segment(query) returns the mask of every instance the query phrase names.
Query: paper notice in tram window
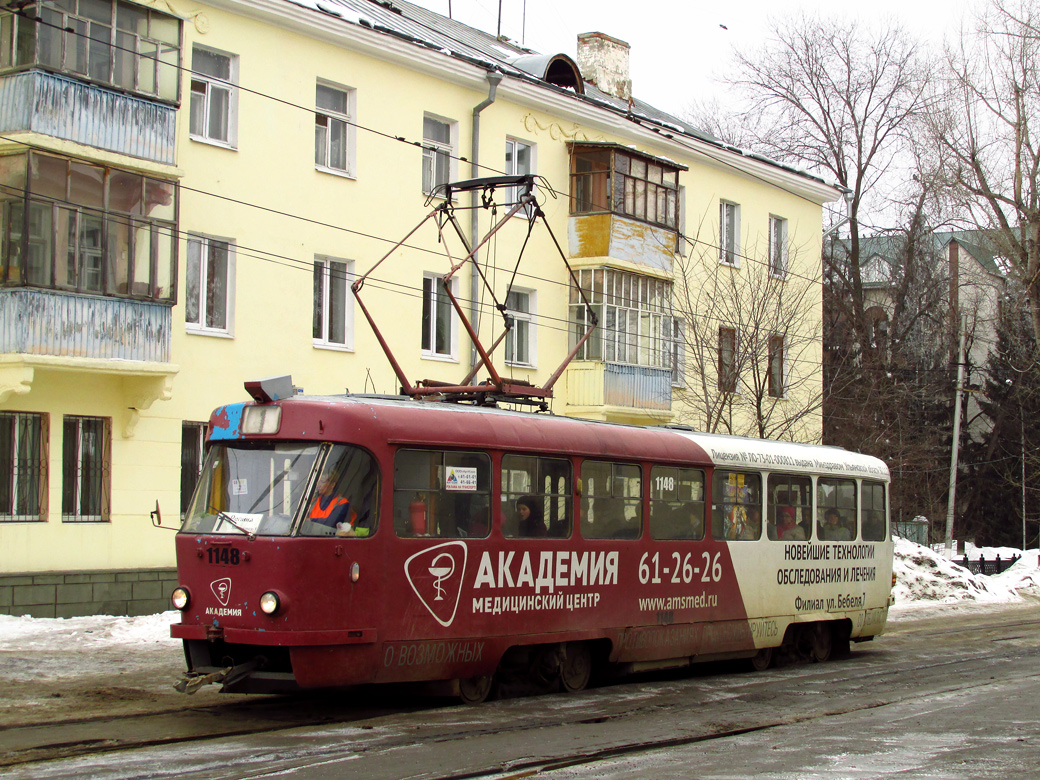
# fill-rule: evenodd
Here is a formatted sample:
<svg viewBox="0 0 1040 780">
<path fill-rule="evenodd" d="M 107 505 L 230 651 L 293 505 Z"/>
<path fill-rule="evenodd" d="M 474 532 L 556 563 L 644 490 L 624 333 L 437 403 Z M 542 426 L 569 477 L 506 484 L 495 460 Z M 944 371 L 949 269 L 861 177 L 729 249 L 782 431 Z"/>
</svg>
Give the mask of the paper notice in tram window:
<svg viewBox="0 0 1040 780">
<path fill-rule="evenodd" d="M 235 525 L 225 519 L 221 518 L 218 524 L 214 529 L 213 533 L 256 533 L 257 530 L 263 518 L 263 513 L 245 513 L 225 512 L 224 514 L 233 520 Z"/>
<path fill-rule="evenodd" d="M 448 491 L 477 491 L 477 467 L 447 467 L 446 474 L 445 489 Z"/>
</svg>

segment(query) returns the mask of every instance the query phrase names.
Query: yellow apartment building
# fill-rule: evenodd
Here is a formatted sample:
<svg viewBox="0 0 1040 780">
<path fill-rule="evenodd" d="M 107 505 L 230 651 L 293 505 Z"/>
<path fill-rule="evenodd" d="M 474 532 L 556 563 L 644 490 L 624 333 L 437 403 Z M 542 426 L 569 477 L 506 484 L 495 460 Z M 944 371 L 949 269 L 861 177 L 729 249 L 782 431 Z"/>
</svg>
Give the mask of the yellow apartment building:
<svg viewBox="0 0 1040 780">
<path fill-rule="evenodd" d="M 594 311 L 600 324 L 555 380 L 551 407 L 558 414 L 640 424 L 686 424 L 703 429 L 811 441 L 820 439 L 820 241 L 823 204 L 838 197 L 837 189 L 814 177 L 733 148 L 633 97 L 626 43 L 601 32 L 579 35 L 577 54 L 537 53 L 398 0 L 212 0 L 199 4 L 118 0 L 45 0 L 0 5 L 0 613 L 66 616 L 99 612 L 137 614 L 165 610 L 173 576 L 173 534 L 149 521 L 158 504 L 164 525 L 175 527 L 199 471 L 208 416 L 217 405 L 244 398 L 243 381 L 287 373 L 306 394 L 399 393 L 401 384 L 350 290 L 351 281 L 368 272 L 361 297 L 408 380 L 463 381 L 478 360 L 467 331 L 443 292 L 446 272 L 517 202 L 518 188 L 444 189 L 450 181 L 532 174 L 537 204 L 519 209 L 476 254 L 448 282 L 486 347 L 514 322 L 493 356 L 495 369 L 509 380 L 544 385 L 565 362 Z M 462 231 L 440 241 L 437 219 L 422 221 L 436 208 L 457 218 Z"/>
</svg>

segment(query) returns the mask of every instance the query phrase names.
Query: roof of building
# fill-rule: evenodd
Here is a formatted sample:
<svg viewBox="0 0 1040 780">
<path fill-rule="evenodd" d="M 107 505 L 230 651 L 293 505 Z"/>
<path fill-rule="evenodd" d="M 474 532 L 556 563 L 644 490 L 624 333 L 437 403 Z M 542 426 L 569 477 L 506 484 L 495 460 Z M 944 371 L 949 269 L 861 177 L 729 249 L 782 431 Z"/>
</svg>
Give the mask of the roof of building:
<svg viewBox="0 0 1040 780">
<path fill-rule="evenodd" d="M 291 3 L 348 23 L 365 27 L 488 69 L 496 69 L 510 76 L 530 81 L 625 116 L 634 122 L 650 126 L 663 133 L 686 136 L 803 177 L 828 184 L 824 179 L 801 169 L 731 145 L 635 97 L 630 102 L 604 92 L 586 80 L 580 88 L 570 89 L 545 81 L 546 68 L 561 57 L 574 64 L 566 54 L 540 54 L 504 38 L 500 38 L 403 0 L 285 0 Z"/>
<path fill-rule="evenodd" d="M 1005 276 L 996 261 L 999 253 L 984 230 L 964 230 L 962 231 L 935 231 L 931 233 L 934 251 L 943 253 L 951 242 L 955 242 L 966 250 L 984 271 L 997 276 Z M 872 258 L 879 257 L 894 268 L 901 264 L 906 238 L 902 233 L 892 233 L 865 237 L 861 239 L 861 265 L 869 262 Z M 871 281 L 870 285 L 885 284 L 884 280 Z"/>
</svg>

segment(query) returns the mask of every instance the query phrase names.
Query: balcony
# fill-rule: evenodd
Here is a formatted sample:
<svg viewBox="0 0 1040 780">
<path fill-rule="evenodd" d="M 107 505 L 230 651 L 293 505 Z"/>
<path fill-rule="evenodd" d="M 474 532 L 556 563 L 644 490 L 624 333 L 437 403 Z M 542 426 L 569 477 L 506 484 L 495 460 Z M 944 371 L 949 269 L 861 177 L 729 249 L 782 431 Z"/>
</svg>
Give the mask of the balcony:
<svg viewBox="0 0 1040 780">
<path fill-rule="evenodd" d="M 94 297 L 27 288 L 0 290 L 0 354 L 15 353 L 101 360 L 117 360 L 150 363 L 168 363 L 170 359 L 171 331 L 171 307 L 162 304 L 115 298 Z"/>
<path fill-rule="evenodd" d="M 41 71 L 28 71 L 0 77 L 0 133 L 32 132 L 162 164 L 173 165 L 175 160 L 175 107 L 130 96 Z"/>
<path fill-rule="evenodd" d="M 670 369 L 605 362 L 583 361 L 571 364 L 566 371 L 566 414 L 620 422 L 661 424 L 672 421 L 672 373 Z"/>
<path fill-rule="evenodd" d="M 42 290 L 20 288 L 0 290 L 0 404 L 14 395 L 25 395 L 31 391 L 38 374 L 59 373 L 67 375 L 78 373 L 103 374 L 120 378 L 124 409 L 123 437 L 132 438 L 141 411 L 150 407 L 155 400 L 168 400 L 172 393 L 172 380 L 180 368 L 169 363 L 171 338 L 171 307 L 148 302 L 74 295 Z"/>
</svg>

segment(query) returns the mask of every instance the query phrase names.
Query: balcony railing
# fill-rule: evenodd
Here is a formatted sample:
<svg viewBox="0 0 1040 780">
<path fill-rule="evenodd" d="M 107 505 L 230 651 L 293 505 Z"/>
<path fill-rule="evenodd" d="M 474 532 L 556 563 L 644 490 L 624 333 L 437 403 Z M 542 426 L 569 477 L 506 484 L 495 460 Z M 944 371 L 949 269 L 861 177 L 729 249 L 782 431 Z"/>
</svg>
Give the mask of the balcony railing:
<svg viewBox="0 0 1040 780">
<path fill-rule="evenodd" d="M 149 302 L 68 294 L 54 291 L 24 288 L 12 289 L 0 289 L 0 354 L 14 353 L 68 357 L 165 363 L 170 361 L 171 347 L 171 307 Z"/>
<path fill-rule="evenodd" d="M 639 411 L 671 411 L 672 395 L 672 373 L 670 369 L 641 366 L 626 364 L 586 361 L 573 363 L 567 370 L 568 380 L 568 392 L 567 403 L 572 406 L 587 407 L 607 406 L 627 408 Z"/>
<path fill-rule="evenodd" d="M 130 96 L 41 71 L 29 71 L 0 77 L 0 133 L 29 131 L 117 153 L 170 165 L 175 162 L 175 131 L 176 109 L 171 106 Z"/>
</svg>

